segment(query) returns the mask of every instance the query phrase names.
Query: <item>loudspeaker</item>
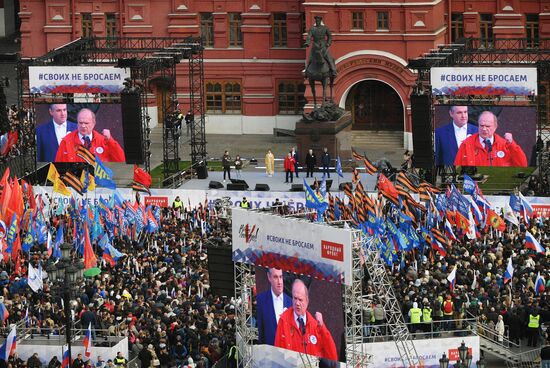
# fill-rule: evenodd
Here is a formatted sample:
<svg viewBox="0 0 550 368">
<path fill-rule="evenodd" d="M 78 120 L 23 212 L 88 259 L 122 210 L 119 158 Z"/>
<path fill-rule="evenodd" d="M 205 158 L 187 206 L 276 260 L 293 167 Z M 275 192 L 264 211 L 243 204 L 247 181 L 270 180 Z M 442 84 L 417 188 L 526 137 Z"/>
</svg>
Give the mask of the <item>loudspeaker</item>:
<svg viewBox="0 0 550 368">
<path fill-rule="evenodd" d="M 226 187 L 227 190 L 246 191 L 248 187 L 245 184 L 241 183 L 228 183 Z"/>
<path fill-rule="evenodd" d="M 411 97 L 411 112 L 412 128 L 414 153 L 413 158 L 413 164 L 415 168 L 433 169 L 434 164 L 433 141 L 431 98 L 429 95 L 413 95 Z"/>
<path fill-rule="evenodd" d="M 241 184 L 245 185 L 246 189 L 250 188 L 249 187 L 245 180 L 239 179 L 230 179 L 231 181 L 231 183 L 236 184 Z"/>
<path fill-rule="evenodd" d="M 117 67 L 122 68 L 127 68 L 135 66 L 137 62 L 137 58 L 133 57 L 135 58 L 119 58 L 117 62 Z"/>
<path fill-rule="evenodd" d="M 225 296 L 231 296 L 235 295 L 234 284 L 235 277 L 234 276 L 234 268 L 232 260 L 232 251 L 230 245 L 220 246 L 215 246 L 208 244 L 208 262 L 209 282 L 213 292 L 218 295 Z"/>
<path fill-rule="evenodd" d="M 217 181 L 210 181 L 209 185 L 209 189 L 222 189 L 224 187 L 223 184 Z"/>
<path fill-rule="evenodd" d="M 350 188 L 354 188 L 353 187 L 351 182 L 344 182 L 339 184 L 339 191 L 344 191 L 344 190 L 347 184 Z"/>
<path fill-rule="evenodd" d="M 304 191 L 304 189 L 303 184 L 292 184 L 291 187 L 290 191 L 295 191 L 300 192 Z"/>
<path fill-rule="evenodd" d="M 198 179 L 207 179 L 208 177 L 208 173 L 207 166 L 204 164 L 200 165 L 199 165 L 196 167 L 196 171 Z"/>
<path fill-rule="evenodd" d="M 269 191 L 270 189 L 268 185 L 267 184 L 263 184 L 257 183 L 254 190 L 257 191 Z"/>
<path fill-rule="evenodd" d="M 124 136 L 124 148 L 126 159 L 126 163 L 143 163 L 144 159 L 143 154 L 143 146 L 142 121 L 140 101 L 140 96 L 136 93 L 121 93 L 121 99 L 122 121 Z"/>
</svg>

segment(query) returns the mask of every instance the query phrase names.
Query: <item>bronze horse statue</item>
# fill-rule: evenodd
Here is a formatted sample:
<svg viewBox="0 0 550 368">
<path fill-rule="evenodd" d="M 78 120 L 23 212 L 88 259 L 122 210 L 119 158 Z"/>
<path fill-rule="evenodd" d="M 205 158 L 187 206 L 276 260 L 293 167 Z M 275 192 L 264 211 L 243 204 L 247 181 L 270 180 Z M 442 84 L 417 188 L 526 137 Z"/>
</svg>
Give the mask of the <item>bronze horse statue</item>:
<svg viewBox="0 0 550 368">
<path fill-rule="evenodd" d="M 325 57 L 326 52 L 326 48 L 315 43 L 313 45 L 311 52 L 311 59 L 305 71 L 305 76 L 309 82 L 313 97 L 314 108 L 317 108 L 316 90 L 315 85 L 318 80 L 322 86 L 322 99 L 321 106 L 325 106 L 325 102 L 330 102 L 333 103 L 333 95 L 334 75 L 331 71 L 328 63 Z M 330 81 L 330 99 L 327 101 L 326 97 L 326 89 L 328 81 Z"/>
</svg>

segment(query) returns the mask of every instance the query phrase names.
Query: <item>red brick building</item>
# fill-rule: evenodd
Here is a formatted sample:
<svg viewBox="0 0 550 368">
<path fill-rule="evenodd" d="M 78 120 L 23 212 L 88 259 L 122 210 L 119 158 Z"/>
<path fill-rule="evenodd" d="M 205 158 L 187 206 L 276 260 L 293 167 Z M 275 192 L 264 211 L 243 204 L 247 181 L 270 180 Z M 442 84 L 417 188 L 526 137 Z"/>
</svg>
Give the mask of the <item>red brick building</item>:
<svg viewBox="0 0 550 368">
<path fill-rule="evenodd" d="M 203 36 L 207 47 L 205 54 L 205 72 L 207 116 L 207 132 L 242 134 L 262 133 L 271 134 L 274 127 L 292 129 L 302 112 L 304 98 L 311 101 L 309 87 L 305 88 L 302 72 L 308 51 L 303 47 L 304 34 L 313 23 L 313 16 L 321 15 L 333 34 L 332 54 L 336 62 L 338 74 L 335 83 L 335 102 L 352 112 L 354 129 L 404 131 L 404 147 L 412 148 L 409 96 L 416 77 L 406 66 L 408 59 L 417 57 L 440 44 L 448 43 L 460 37 L 481 37 L 488 46 L 495 37 L 527 37 L 530 44 L 535 48 L 539 38 L 550 38 L 550 0 L 395 0 L 373 1 L 311 0 L 140 0 L 20 0 L 21 35 L 23 56 L 37 56 L 79 37 L 91 35 L 102 36 Z M 185 78 L 186 66 L 182 65 L 178 70 L 178 96 L 183 102 L 187 95 Z"/>
</svg>

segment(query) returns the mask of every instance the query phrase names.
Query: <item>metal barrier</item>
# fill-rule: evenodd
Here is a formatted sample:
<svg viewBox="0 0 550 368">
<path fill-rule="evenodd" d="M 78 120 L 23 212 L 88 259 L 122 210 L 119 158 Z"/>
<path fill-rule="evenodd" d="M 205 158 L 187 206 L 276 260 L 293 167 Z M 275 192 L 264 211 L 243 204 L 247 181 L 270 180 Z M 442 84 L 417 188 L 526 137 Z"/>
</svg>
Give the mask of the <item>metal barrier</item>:
<svg viewBox="0 0 550 368">
<path fill-rule="evenodd" d="M 469 318 L 467 319 L 457 319 L 434 321 L 426 323 L 422 322 L 418 323 L 405 323 L 413 339 L 429 339 L 453 336 L 469 336 L 477 334 L 471 327 L 477 320 Z M 389 324 L 378 324 L 372 323 L 363 325 L 363 342 L 393 341 Z"/>
</svg>

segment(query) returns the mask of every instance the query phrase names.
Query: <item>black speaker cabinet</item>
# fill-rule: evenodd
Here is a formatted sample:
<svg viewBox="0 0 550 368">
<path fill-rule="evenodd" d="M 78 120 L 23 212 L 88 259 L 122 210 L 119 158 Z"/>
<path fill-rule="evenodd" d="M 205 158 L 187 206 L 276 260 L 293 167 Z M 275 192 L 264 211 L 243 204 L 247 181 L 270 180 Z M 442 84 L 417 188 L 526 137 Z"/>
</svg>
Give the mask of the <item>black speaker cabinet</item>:
<svg viewBox="0 0 550 368">
<path fill-rule="evenodd" d="M 413 159 L 413 163 L 416 168 L 432 169 L 434 164 L 432 120 L 432 112 L 431 97 L 428 95 L 411 95 L 411 110 L 413 142 L 414 154 Z"/>
<path fill-rule="evenodd" d="M 263 184 L 257 183 L 255 186 L 255 191 L 269 191 L 270 189 L 268 185 L 267 184 Z"/>
<path fill-rule="evenodd" d="M 144 159 L 143 152 L 142 116 L 141 115 L 140 96 L 136 93 L 121 93 L 121 99 L 122 121 L 124 136 L 124 149 L 127 163 L 143 163 Z"/>
<path fill-rule="evenodd" d="M 304 187 L 303 184 L 292 184 L 291 187 L 290 191 L 296 192 L 300 192 L 304 191 Z"/>
<path fill-rule="evenodd" d="M 242 183 L 228 183 L 226 187 L 227 190 L 243 191 L 247 190 L 247 185 Z"/>
<path fill-rule="evenodd" d="M 224 187 L 223 184 L 217 181 L 210 181 L 209 186 L 210 189 L 222 189 Z"/>
</svg>

